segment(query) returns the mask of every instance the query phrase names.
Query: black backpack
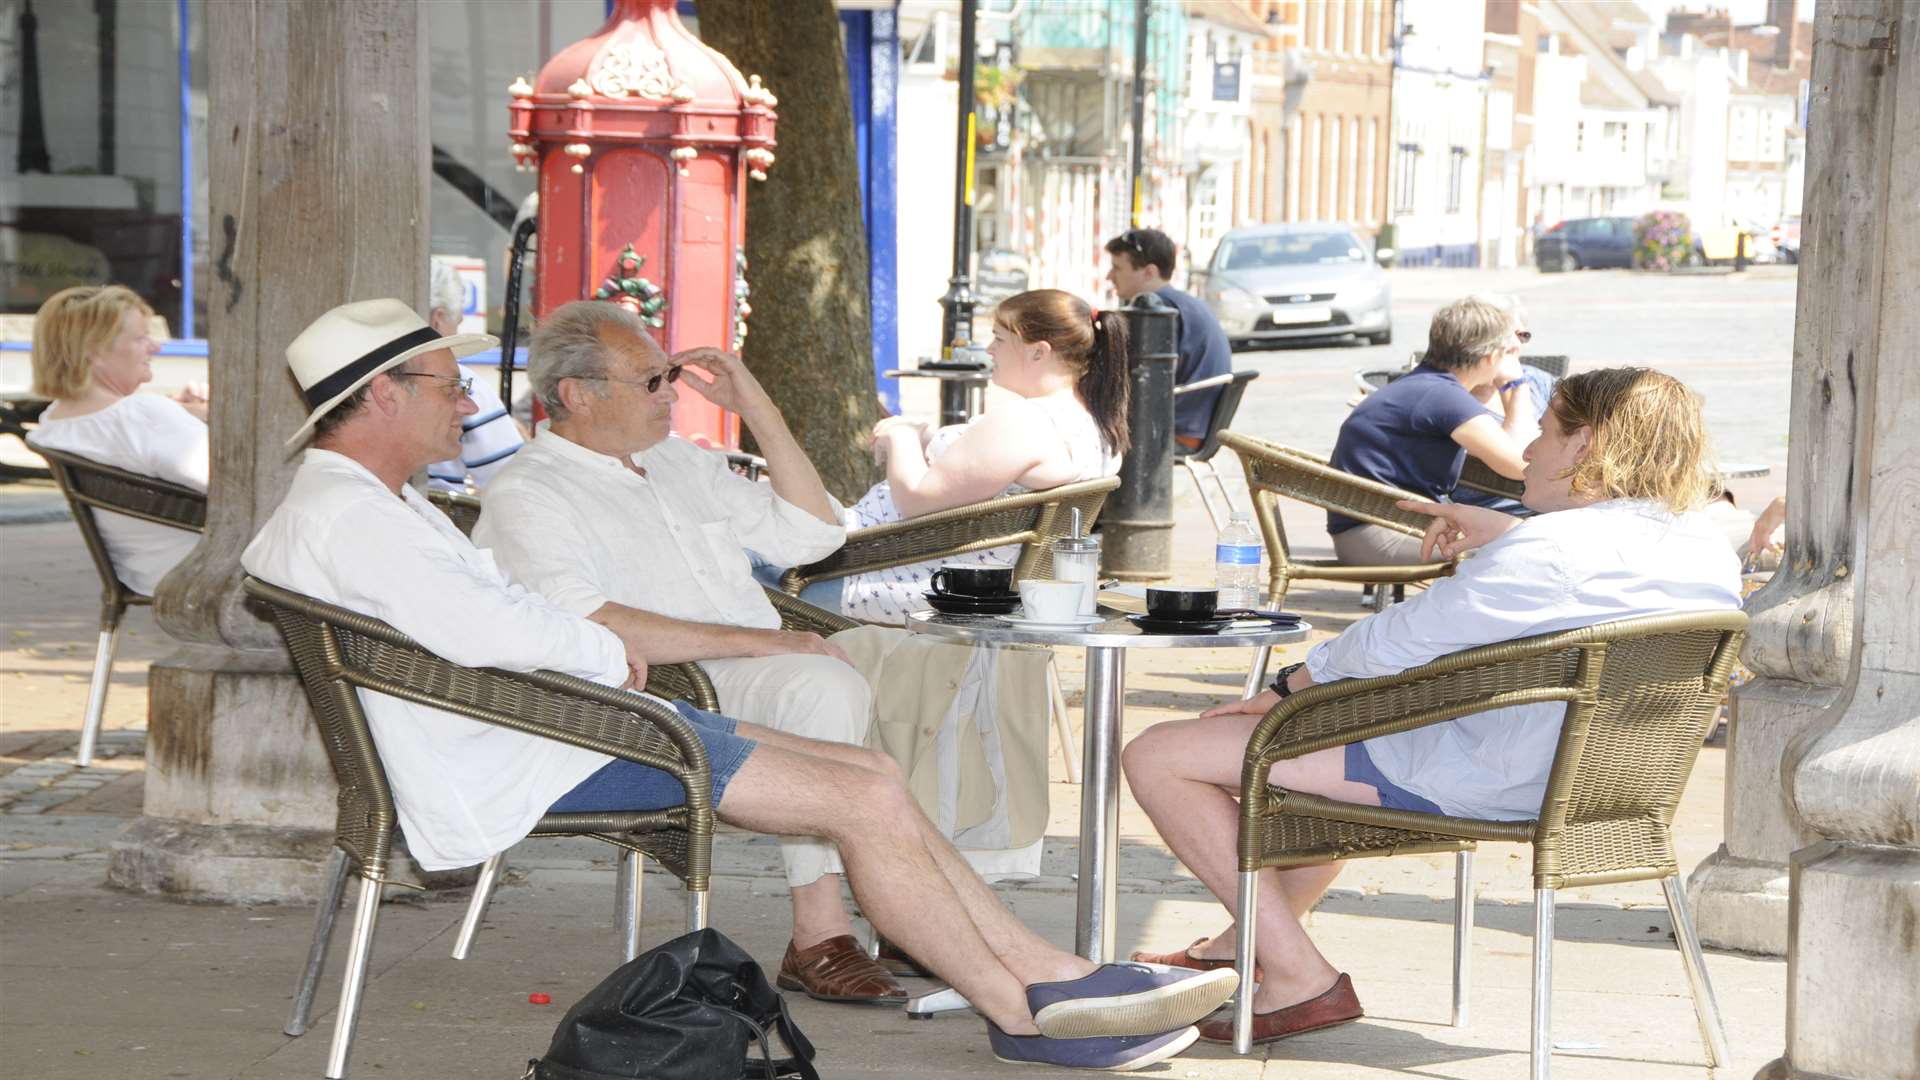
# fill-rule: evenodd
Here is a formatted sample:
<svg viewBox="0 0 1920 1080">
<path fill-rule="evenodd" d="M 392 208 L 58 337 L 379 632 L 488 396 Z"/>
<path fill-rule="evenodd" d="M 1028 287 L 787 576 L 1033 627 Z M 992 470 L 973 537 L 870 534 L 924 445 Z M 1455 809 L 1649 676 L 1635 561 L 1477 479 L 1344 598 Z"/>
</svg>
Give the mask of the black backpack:
<svg viewBox="0 0 1920 1080">
<path fill-rule="evenodd" d="M 757 963 L 725 935 L 706 928 L 659 945 L 618 968 L 570 1009 L 560 1024 L 545 1057 L 529 1062 L 526 1080 L 820 1080 L 812 1062 L 814 1047 L 792 1022 L 782 996 L 769 985 Z M 776 1058 L 772 1041 L 776 1034 L 793 1056 Z"/>
</svg>

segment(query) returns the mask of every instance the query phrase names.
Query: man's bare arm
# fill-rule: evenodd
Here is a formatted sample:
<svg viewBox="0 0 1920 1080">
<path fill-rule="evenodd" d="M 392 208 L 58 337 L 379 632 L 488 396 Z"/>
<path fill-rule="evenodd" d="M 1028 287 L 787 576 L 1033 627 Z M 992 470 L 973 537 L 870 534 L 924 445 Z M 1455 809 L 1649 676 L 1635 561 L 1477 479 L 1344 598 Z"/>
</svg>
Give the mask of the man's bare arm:
<svg viewBox="0 0 1920 1080">
<path fill-rule="evenodd" d="M 665 664 L 703 660 L 808 653 L 830 656 L 850 664 L 850 659 L 839 647 L 812 633 L 730 626 L 677 619 L 607 601 L 587 617 L 619 635 L 630 657 L 636 657 L 648 664 Z"/>
</svg>

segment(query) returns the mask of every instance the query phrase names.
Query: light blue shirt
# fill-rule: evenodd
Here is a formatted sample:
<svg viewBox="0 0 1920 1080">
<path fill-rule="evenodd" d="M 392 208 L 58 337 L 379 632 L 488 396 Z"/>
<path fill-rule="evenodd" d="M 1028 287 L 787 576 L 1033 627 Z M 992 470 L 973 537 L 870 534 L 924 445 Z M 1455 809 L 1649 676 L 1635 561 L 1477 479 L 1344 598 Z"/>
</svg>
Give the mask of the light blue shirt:
<svg viewBox="0 0 1920 1080">
<path fill-rule="evenodd" d="M 1360 621 L 1307 653 L 1307 670 L 1316 683 L 1394 674 L 1455 652 L 1523 637 L 1667 612 L 1735 610 L 1741 606 L 1739 563 L 1721 531 L 1701 511 L 1676 515 L 1656 502 L 1615 500 L 1528 518 L 1460 563 L 1455 575 L 1437 580 L 1423 594 Z M 1450 815 L 1509 820 L 1537 817 L 1565 713 L 1564 702 L 1508 707 L 1364 741 L 1368 754 L 1386 779 L 1435 803 Z"/>
</svg>

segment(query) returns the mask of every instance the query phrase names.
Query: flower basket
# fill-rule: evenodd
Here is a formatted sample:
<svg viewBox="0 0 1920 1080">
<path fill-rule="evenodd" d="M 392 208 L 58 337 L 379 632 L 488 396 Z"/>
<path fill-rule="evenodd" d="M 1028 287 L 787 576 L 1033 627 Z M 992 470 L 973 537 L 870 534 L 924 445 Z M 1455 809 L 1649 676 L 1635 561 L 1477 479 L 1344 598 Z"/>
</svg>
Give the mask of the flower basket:
<svg viewBox="0 0 1920 1080">
<path fill-rule="evenodd" d="M 1632 265 L 1636 270 L 1669 271 L 1690 261 L 1694 247 L 1694 241 L 1689 220 L 1685 214 L 1675 211 L 1652 211 L 1638 218 L 1634 225 L 1634 246 Z"/>
</svg>

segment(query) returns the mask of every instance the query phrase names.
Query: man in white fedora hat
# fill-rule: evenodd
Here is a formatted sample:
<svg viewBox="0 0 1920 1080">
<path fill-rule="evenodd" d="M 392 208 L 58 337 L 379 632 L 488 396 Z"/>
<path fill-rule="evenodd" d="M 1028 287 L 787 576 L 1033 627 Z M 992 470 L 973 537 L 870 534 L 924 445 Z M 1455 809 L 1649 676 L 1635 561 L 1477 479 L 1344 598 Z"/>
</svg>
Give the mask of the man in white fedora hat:
<svg viewBox="0 0 1920 1080">
<path fill-rule="evenodd" d="M 325 314 L 297 338 L 287 355 L 313 412 L 298 434 L 315 433 L 286 497 L 241 557 L 245 570 L 266 581 L 382 620 L 455 664 L 516 670 L 550 669 L 629 689 L 645 684 L 645 667 L 613 631 L 516 584 L 408 483 L 408 477 L 457 450 L 461 418 L 475 409 L 463 391 L 454 352 L 488 343 L 438 337 L 402 303 L 386 300 L 345 305 Z M 1047 944 L 1015 919 L 920 811 L 888 758 L 863 748 L 816 741 L 703 712 L 675 702 L 707 748 L 717 817 L 741 828 L 784 836 L 818 836 L 837 847 L 861 907 L 878 929 L 952 983 L 987 1020 L 992 1053 L 1005 1060 L 1115 1070 L 1140 1068 L 1177 1054 L 1198 1037 L 1192 1024 L 1229 998 L 1238 980 L 1231 971 L 1171 972 L 1124 964 L 1097 965 Z M 361 696 L 414 858 L 428 871 L 475 864 L 519 841 L 547 811 L 659 810 L 681 801 L 678 781 L 645 766 L 378 694 Z"/>
</svg>

